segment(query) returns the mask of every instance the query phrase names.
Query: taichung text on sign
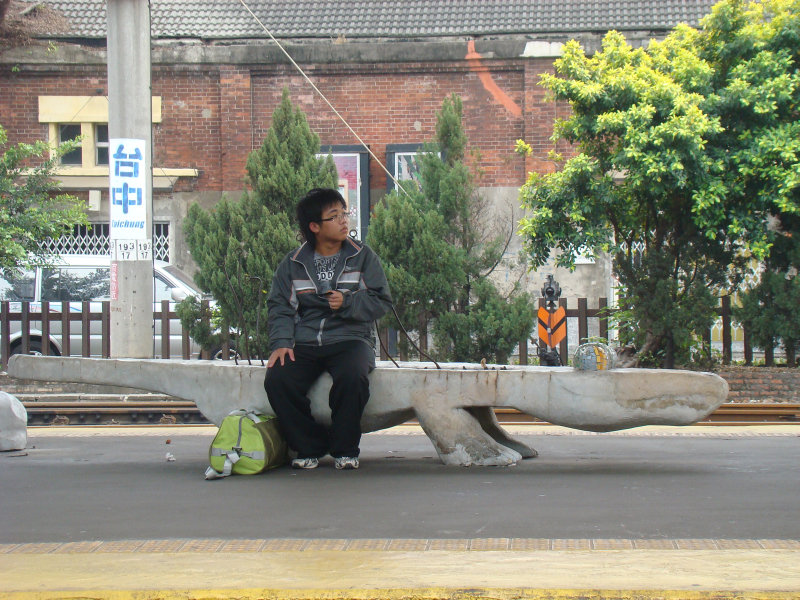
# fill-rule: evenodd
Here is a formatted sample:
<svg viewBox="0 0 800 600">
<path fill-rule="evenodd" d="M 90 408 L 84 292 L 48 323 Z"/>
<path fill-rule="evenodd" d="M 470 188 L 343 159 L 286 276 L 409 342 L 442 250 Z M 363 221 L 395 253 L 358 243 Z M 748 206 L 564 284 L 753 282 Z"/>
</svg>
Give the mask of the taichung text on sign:
<svg viewBox="0 0 800 600">
<path fill-rule="evenodd" d="M 109 180 L 111 261 L 152 260 L 152 235 L 147 226 L 147 193 L 145 160 L 146 140 L 117 138 L 109 140 Z"/>
</svg>

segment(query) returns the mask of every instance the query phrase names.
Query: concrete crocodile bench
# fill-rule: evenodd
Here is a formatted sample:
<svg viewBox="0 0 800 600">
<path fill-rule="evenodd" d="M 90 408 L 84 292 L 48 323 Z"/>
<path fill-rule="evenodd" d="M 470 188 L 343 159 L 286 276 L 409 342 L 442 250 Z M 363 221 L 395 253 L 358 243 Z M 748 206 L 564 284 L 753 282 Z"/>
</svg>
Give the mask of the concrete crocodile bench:
<svg viewBox="0 0 800 600">
<path fill-rule="evenodd" d="M 513 408 L 553 424 L 587 431 L 604 432 L 646 425 L 691 425 L 714 411 L 727 398 L 728 384 L 716 374 L 686 371 L 639 369 L 617 369 L 605 371 L 581 371 L 568 367 L 499 366 L 442 362 L 440 370 L 431 363 L 400 363 L 399 369 L 390 362 L 380 362 L 370 376 L 371 396 L 361 422 L 363 433 L 388 428 L 416 417 L 445 465 L 509 465 L 537 455 L 536 451 L 511 437 L 500 427 L 492 409 L 502 407 Z M 274 415 L 263 387 L 265 367 L 222 361 L 182 361 L 151 359 L 102 359 L 13 355 L 7 370 L 12 377 L 40 380 L 117 385 L 164 393 L 195 402 L 202 414 L 217 426 L 231 410 L 250 407 Z M 326 402 L 331 378 L 325 373 L 314 385 L 309 394 L 315 419 L 330 424 L 330 410 Z"/>
</svg>

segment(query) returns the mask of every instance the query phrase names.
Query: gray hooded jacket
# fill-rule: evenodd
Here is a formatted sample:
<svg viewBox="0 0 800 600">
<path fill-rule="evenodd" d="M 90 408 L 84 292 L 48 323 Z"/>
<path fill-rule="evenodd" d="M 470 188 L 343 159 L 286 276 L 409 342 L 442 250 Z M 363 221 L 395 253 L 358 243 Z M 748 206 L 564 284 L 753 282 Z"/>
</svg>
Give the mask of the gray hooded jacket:
<svg viewBox="0 0 800 600">
<path fill-rule="evenodd" d="M 343 243 L 343 260 L 339 261 L 333 276 L 333 289 L 342 293 L 344 298 L 341 308 L 335 311 L 330 308 L 327 298 L 320 293 L 311 274 L 314 270 L 314 248 L 306 243 L 285 257 L 276 270 L 268 299 L 268 321 L 270 352 L 280 348 L 293 348 L 295 344 L 324 345 L 351 340 L 363 340 L 372 344 L 372 323 L 391 309 L 391 298 L 385 274 L 377 255 L 365 244 L 349 239 Z"/>
</svg>

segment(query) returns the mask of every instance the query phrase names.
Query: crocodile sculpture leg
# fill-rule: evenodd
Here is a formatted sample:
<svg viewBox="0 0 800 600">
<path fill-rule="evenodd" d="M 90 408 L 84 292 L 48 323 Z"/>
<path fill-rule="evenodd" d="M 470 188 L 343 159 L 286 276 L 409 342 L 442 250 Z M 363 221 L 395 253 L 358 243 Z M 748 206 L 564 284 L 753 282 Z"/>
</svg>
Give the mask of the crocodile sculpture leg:
<svg viewBox="0 0 800 600">
<path fill-rule="evenodd" d="M 466 409 L 437 406 L 432 402 L 423 407 L 415 407 L 416 414 L 421 426 L 432 442 L 443 463 L 448 465 L 465 466 L 508 466 L 516 463 L 523 458 L 520 452 L 499 443 L 482 428 L 478 420 Z"/>
<path fill-rule="evenodd" d="M 510 436 L 500 425 L 492 407 L 471 407 L 466 409 L 476 418 L 482 429 L 501 445 L 512 449 L 516 451 L 521 455 L 523 459 L 534 458 L 539 455 L 537 451 L 520 441 Z"/>
</svg>

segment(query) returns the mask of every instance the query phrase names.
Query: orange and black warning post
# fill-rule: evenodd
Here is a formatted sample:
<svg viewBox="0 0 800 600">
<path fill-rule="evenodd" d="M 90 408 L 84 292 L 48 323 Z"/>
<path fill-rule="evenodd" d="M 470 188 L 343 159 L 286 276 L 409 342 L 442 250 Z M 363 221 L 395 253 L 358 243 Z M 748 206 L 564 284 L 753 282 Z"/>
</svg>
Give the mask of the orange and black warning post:
<svg viewBox="0 0 800 600">
<path fill-rule="evenodd" d="M 554 348 L 566 337 L 566 312 L 564 307 L 558 307 L 553 313 L 544 307 L 540 307 L 538 313 L 538 331 L 539 337 L 546 346 L 550 348 Z"/>
<path fill-rule="evenodd" d="M 538 311 L 538 329 L 540 366 L 561 366 L 560 356 L 554 348 L 566 337 L 566 311 L 564 307 L 555 308 L 562 290 L 556 280 L 549 274 L 542 289 L 542 295 L 545 300 L 545 306 L 540 307 Z"/>
</svg>

